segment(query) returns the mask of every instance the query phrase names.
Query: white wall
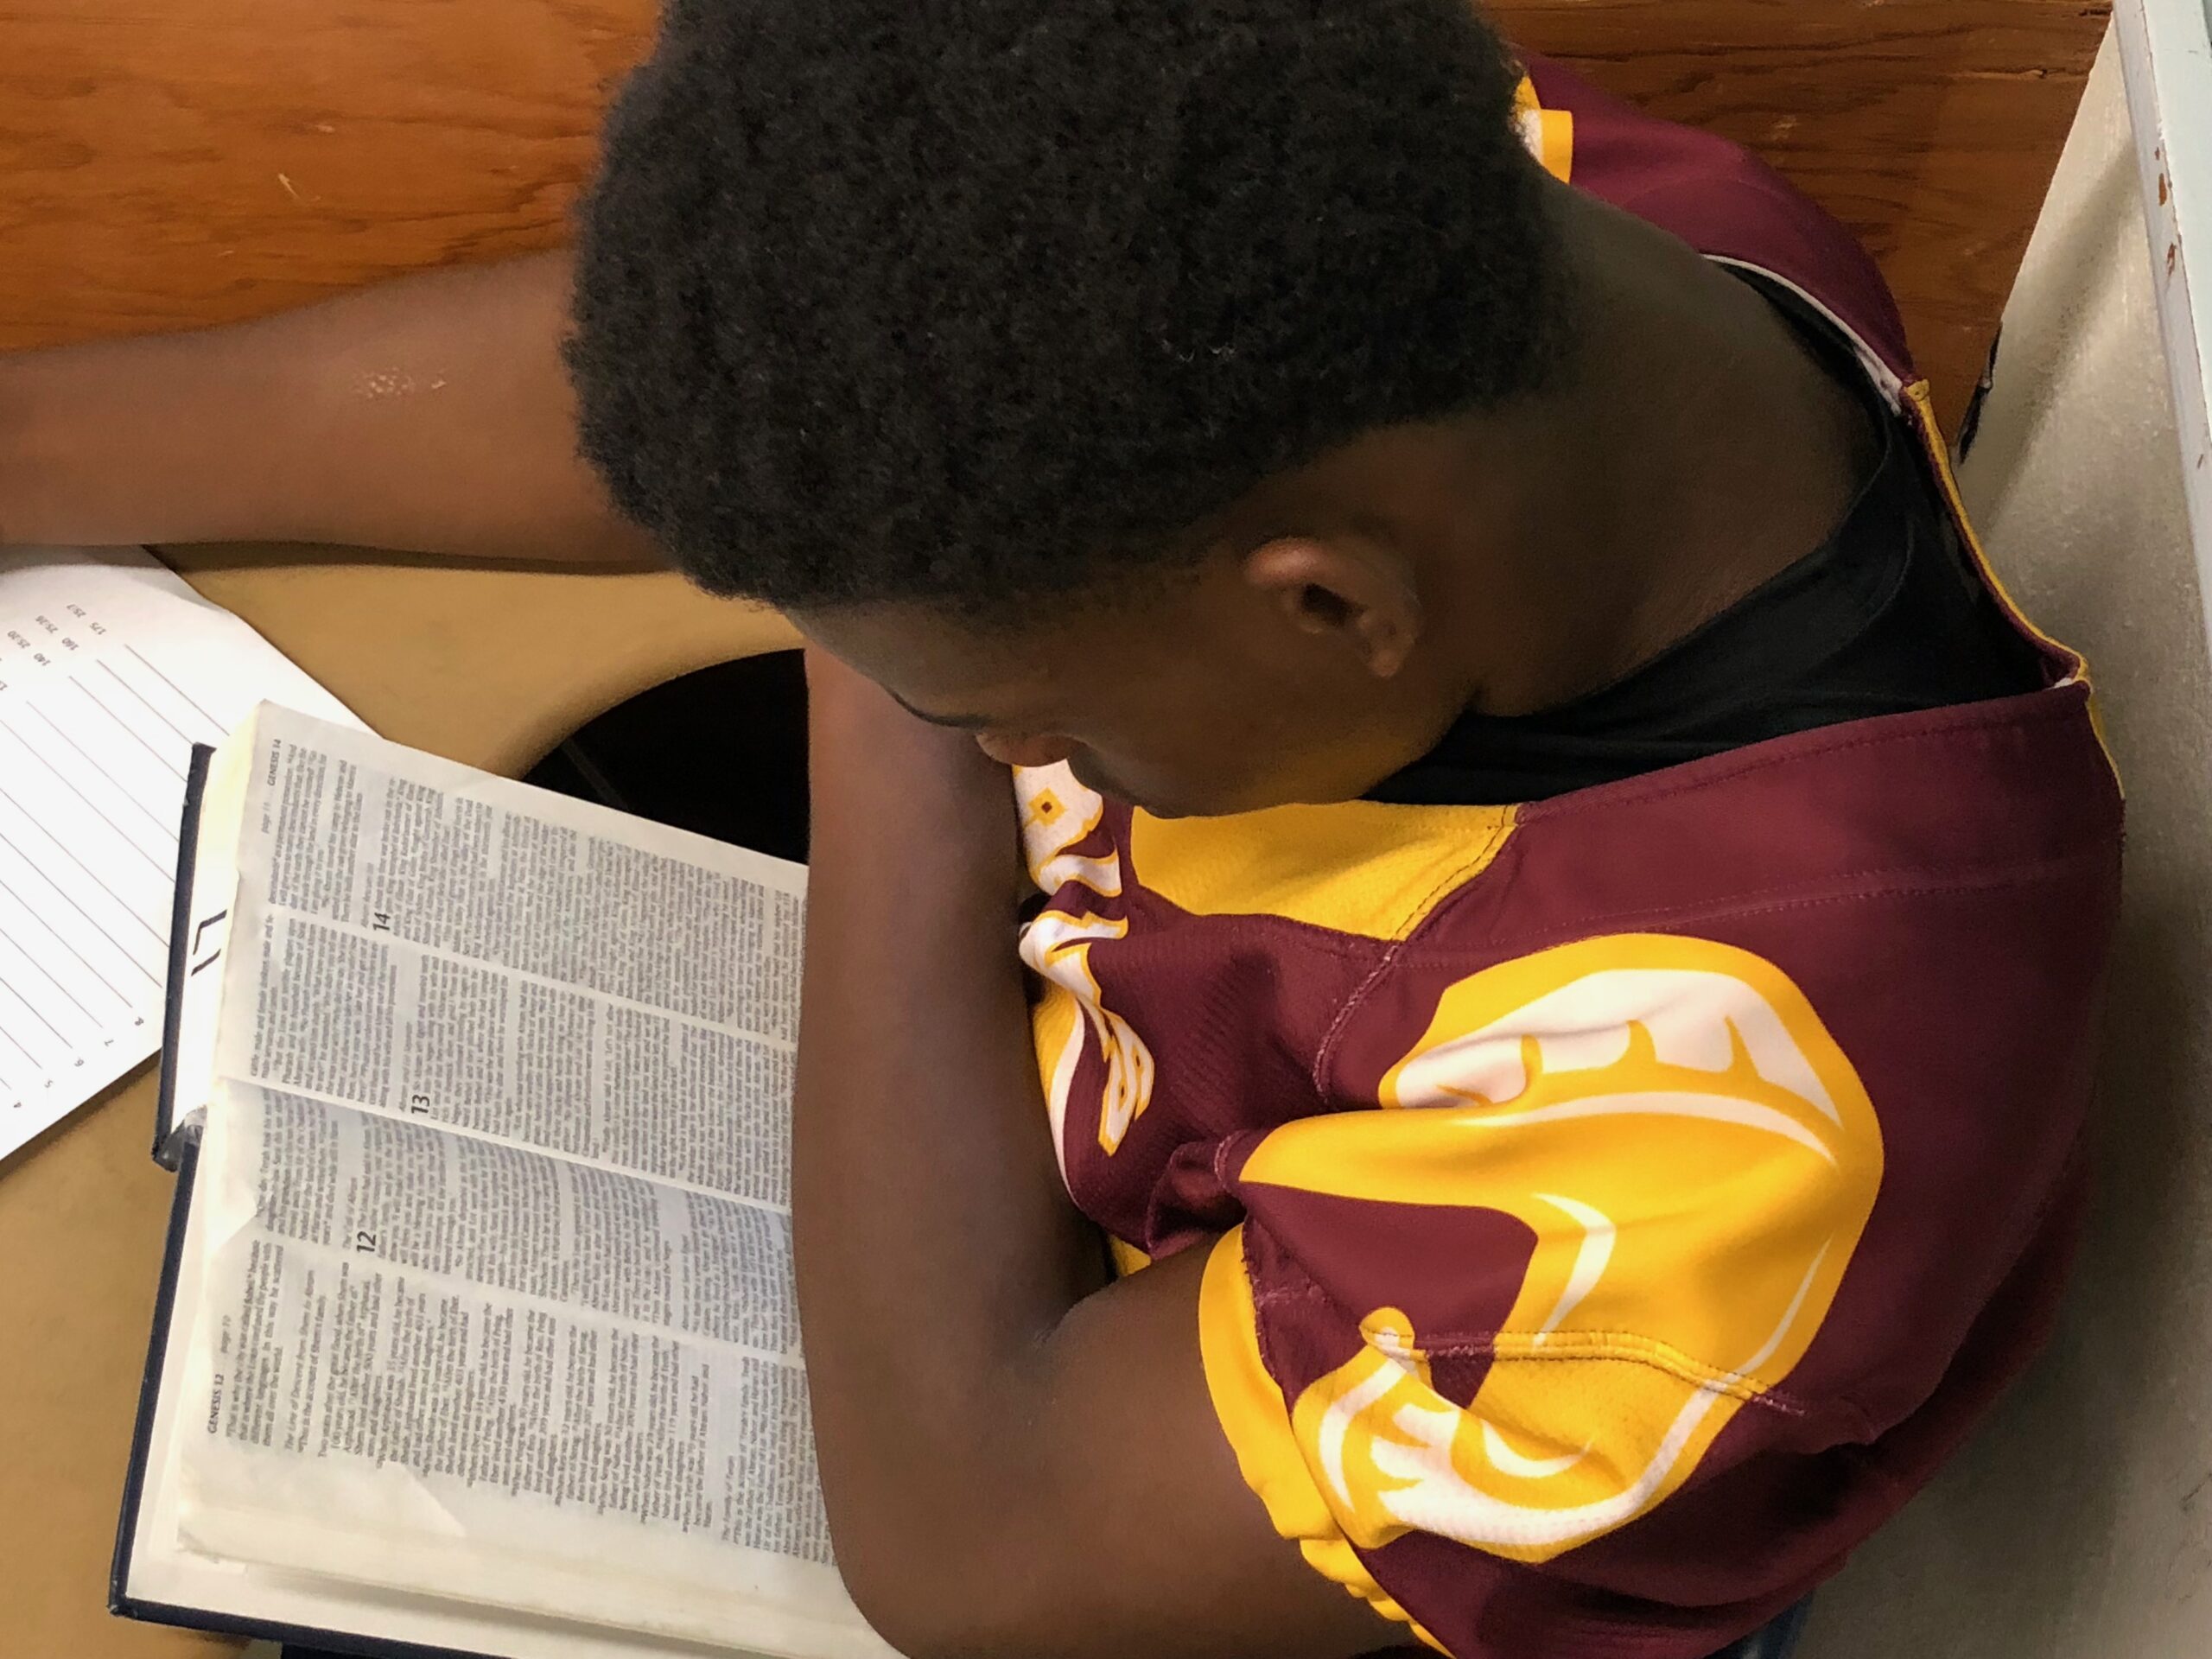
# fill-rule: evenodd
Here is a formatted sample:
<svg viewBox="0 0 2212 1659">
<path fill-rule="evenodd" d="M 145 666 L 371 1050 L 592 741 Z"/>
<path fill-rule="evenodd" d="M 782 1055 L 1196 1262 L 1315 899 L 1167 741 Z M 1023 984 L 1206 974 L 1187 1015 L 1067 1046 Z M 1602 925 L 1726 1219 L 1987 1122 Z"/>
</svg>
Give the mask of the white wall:
<svg viewBox="0 0 2212 1659">
<path fill-rule="evenodd" d="M 2129 841 L 2124 916 L 2113 971 L 2099 1107 L 2100 1200 L 2080 1270 L 2052 1349 L 1999 1409 L 1979 1438 L 1817 1600 L 1803 1659 L 2212 1659 L 2212 687 L 2126 103 L 2113 41 L 2106 41 L 2005 316 L 1996 383 L 1962 476 L 1966 493 L 2005 581 L 2042 626 L 2088 652 L 2128 794 Z"/>
</svg>

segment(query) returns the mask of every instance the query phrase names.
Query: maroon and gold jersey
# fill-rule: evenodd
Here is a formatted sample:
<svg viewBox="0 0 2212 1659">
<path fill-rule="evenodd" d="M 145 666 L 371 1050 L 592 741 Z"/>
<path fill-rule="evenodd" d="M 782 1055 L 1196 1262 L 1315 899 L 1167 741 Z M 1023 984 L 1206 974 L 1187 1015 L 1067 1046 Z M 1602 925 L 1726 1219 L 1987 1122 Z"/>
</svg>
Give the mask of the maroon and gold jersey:
<svg viewBox="0 0 2212 1659">
<path fill-rule="evenodd" d="M 2026 696 L 1834 725 L 1520 808 L 1351 803 L 1171 821 L 1100 798 L 1060 767 L 1017 775 L 1031 872 L 1049 899 L 1022 944 L 1045 988 L 1034 1020 L 1053 1131 L 1068 1188 L 1128 1265 L 1193 1246 L 1210 1249 L 1199 1317 L 1211 1392 L 1246 1479 L 1312 1565 L 1459 1659 L 1705 1656 L 1799 1598 L 1924 1481 L 2044 1335 L 2076 1224 L 2097 993 L 2116 899 L 2120 807 L 2078 658 L 2039 637 L 2045 684 Z M 1523 130 L 1552 170 L 1726 260 L 1795 288 L 1855 342 L 1868 376 L 1914 425 L 1948 488 L 1944 454 L 1880 277 L 1850 238 L 1762 165 L 1726 143 L 1640 117 L 1538 63 L 1523 93 Z"/>
</svg>

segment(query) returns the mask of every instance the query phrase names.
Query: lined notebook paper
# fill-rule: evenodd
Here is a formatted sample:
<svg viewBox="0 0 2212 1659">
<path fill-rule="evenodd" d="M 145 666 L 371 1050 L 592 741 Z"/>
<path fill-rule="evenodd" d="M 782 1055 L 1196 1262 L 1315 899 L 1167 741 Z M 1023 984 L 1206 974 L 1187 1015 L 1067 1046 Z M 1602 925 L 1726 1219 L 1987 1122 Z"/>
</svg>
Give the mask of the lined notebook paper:
<svg viewBox="0 0 2212 1659">
<path fill-rule="evenodd" d="M 193 745 L 219 741 L 264 699 L 359 725 L 336 701 L 240 620 L 207 603 L 150 556 L 134 550 L 0 550 L 0 1157 L 4 1157 L 151 1055 L 158 1046 L 183 785 Z"/>
</svg>

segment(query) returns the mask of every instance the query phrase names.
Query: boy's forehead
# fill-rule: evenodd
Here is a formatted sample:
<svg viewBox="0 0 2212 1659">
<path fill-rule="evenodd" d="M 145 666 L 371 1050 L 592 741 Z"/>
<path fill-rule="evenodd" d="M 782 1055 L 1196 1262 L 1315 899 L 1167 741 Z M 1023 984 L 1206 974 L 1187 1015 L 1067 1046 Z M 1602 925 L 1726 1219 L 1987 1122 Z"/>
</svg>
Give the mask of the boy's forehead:
<svg viewBox="0 0 2212 1659">
<path fill-rule="evenodd" d="M 981 705 L 1000 698 L 1093 685 L 1127 672 L 1160 673 L 1192 660 L 1185 644 L 1193 635 L 1218 631 L 1226 619 L 1187 582 L 1160 582 L 1156 572 L 1131 571 L 1124 593 L 1039 598 L 982 614 L 909 601 L 810 610 L 792 618 L 809 639 L 877 678 L 925 715 L 952 724 L 963 696 Z"/>
<path fill-rule="evenodd" d="M 982 730 L 1034 708 L 1046 696 L 1081 684 L 1085 666 L 1054 645 L 1061 631 L 1046 615 L 988 622 L 913 601 L 815 610 L 793 619 L 810 640 L 874 679 L 911 712 L 934 723 L 965 729 Z"/>
</svg>

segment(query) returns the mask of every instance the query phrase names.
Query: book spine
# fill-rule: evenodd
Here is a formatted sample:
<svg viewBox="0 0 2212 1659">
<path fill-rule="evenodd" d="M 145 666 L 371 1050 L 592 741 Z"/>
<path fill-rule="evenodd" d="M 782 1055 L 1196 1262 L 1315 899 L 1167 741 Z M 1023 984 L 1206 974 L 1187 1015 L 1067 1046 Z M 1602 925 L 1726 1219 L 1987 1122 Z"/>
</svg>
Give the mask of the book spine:
<svg viewBox="0 0 2212 1659">
<path fill-rule="evenodd" d="M 191 970 L 193 890 L 202 802 L 213 748 L 195 743 L 189 762 L 180 828 L 178 861 L 171 915 L 153 1155 L 156 1163 L 173 1171 L 178 1167 L 180 1154 L 174 1131 L 177 1060 L 186 981 Z"/>
<path fill-rule="evenodd" d="M 110 1585 L 110 1611 L 122 1614 L 130 1611 L 127 1588 L 133 1544 L 147 1473 L 148 1459 L 168 1340 L 196 1173 L 197 1140 L 181 1149 L 172 1207 L 167 1230 L 149 1347 L 127 1466 Z"/>
</svg>

